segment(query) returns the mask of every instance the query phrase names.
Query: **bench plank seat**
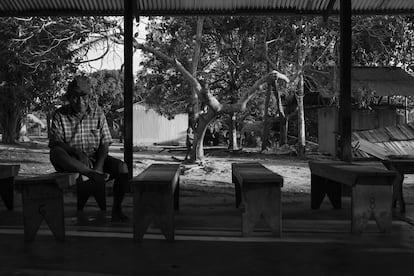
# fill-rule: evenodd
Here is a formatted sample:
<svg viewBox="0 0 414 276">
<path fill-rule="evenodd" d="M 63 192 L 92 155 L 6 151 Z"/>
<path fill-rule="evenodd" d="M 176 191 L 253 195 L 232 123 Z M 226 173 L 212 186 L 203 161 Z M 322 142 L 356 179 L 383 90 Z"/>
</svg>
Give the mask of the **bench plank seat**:
<svg viewBox="0 0 414 276">
<path fill-rule="evenodd" d="M 65 237 L 64 216 L 63 189 L 76 184 L 77 173 L 51 173 L 49 174 L 25 178 L 16 178 L 15 183 L 16 189 L 22 193 L 23 216 L 24 230 L 25 241 L 33 241 L 43 219 L 45 220 L 56 240 L 63 241 Z"/>
<path fill-rule="evenodd" d="M 133 210 L 133 224 L 134 240 L 138 242 L 142 241 L 149 225 L 153 222 L 159 227 L 168 241 L 174 241 L 174 209 L 178 210 L 179 206 L 179 186 L 180 164 L 152 164 L 137 176 L 130 180 L 131 190 L 133 194 L 134 209 Z"/>
<path fill-rule="evenodd" d="M 20 168 L 20 164 L 0 164 L 0 196 L 2 199 L 5 205 L 8 210 L 13 210 L 14 206 L 14 197 L 13 188 L 14 180 L 18 173 Z"/>
<path fill-rule="evenodd" d="M 278 174 L 271 171 L 259 163 L 232 163 L 232 181 L 235 185 L 236 202 L 236 206 L 242 210 L 242 235 L 247 236 L 251 235 L 255 226 L 256 226 L 262 215 L 269 226 L 274 236 L 280 237 L 281 233 L 281 188 L 283 185 L 283 177 Z"/>
<path fill-rule="evenodd" d="M 327 162 L 323 161 L 310 161 L 309 166 L 312 172 L 320 176 L 340 183 L 349 186 L 354 186 L 358 183 L 358 185 L 372 185 L 369 180 L 374 179 L 378 176 L 391 177 L 395 177 L 395 173 L 389 172 L 385 170 L 379 168 L 346 163 L 345 162 L 331 161 Z M 367 177 L 367 181 L 362 182 L 358 182 L 359 177 Z M 385 185 L 389 184 L 383 183 Z M 329 169 L 325 168 L 329 167 Z"/>
<path fill-rule="evenodd" d="M 405 213 L 406 209 L 405 202 L 403 194 L 403 188 L 404 174 L 414 174 L 414 158 L 411 158 L 405 159 L 390 159 L 382 160 L 383 165 L 389 170 L 395 171 L 397 174 L 396 178 L 393 184 L 393 207 L 396 207 L 398 201 L 401 213 Z"/>
<path fill-rule="evenodd" d="M 334 208 L 337 209 L 341 208 L 341 184 L 351 187 L 351 209 L 352 213 L 351 224 L 351 229 L 352 233 L 361 233 L 367 225 L 369 219 L 373 218 L 376 222 L 378 227 L 381 232 L 390 232 L 392 221 L 392 209 L 391 205 L 392 199 L 392 185 L 396 177 L 395 172 L 379 168 L 354 164 L 341 161 L 309 161 L 309 165 L 311 172 L 311 209 L 319 209 L 326 194 Z"/>
</svg>

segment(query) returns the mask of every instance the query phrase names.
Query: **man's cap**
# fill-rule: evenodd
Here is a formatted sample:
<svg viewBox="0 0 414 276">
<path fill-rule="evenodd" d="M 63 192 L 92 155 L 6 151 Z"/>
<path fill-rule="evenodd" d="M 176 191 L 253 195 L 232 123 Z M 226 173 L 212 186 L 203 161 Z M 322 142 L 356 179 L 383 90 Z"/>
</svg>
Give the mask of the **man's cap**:
<svg viewBox="0 0 414 276">
<path fill-rule="evenodd" d="M 91 93 L 91 87 L 89 81 L 87 77 L 82 76 L 80 77 L 76 77 L 69 83 L 65 97 L 68 98 L 72 96 L 79 96 L 90 95 Z"/>
</svg>

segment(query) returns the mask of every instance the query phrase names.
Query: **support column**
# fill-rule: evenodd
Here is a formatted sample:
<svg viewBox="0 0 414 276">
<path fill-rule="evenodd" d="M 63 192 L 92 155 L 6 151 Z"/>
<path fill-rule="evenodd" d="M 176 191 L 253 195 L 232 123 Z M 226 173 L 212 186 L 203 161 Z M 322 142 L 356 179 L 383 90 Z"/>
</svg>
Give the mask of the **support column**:
<svg viewBox="0 0 414 276">
<path fill-rule="evenodd" d="M 129 178 L 132 178 L 133 148 L 133 101 L 133 32 L 133 17 L 134 9 L 133 0 L 124 0 L 124 137 L 124 160 L 128 167 L 129 174 Z"/>
<path fill-rule="evenodd" d="M 351 143 L 352 128 L 351 121 L 352 116 L 351 99 L 351 78 L 352 58 L 351 54 L 352 40 L 352 27 L 351 25 L 352 21 L 351 0 L 340 0 L 340 39 L 341 43 L 340 54 L 340 95 L 339 118 L 340 146 L 341 151 L 340 156 L 341 160 L 350 162 L 352 160 Z"/>
</svg>

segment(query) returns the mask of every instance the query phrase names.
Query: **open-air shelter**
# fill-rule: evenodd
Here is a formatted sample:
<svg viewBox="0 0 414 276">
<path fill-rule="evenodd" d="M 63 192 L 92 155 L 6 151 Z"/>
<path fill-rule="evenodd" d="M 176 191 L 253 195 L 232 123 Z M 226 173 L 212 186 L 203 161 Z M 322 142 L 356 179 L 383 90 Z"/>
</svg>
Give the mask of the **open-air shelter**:
<svg viewBox="0 0 414 276">
<path fill-rule="evenodd" d="M 17 16 L 75 16 L 94 15 L 123 16 L 125 36 L 124 49 L 125 76 L 124 95 L 124 112 L 125 132 L 124 159 L 130 169 L 132 165 L 133 141 L 132 125 L 133 103 L 132 99 L 133 79 L 133 21 L 134 17 L 154 15 L 168 15 L 172 16 L 189 15 L 275 15 L 280 14 L 289 15 L 319 15 L 325 17 L 336 15 L 340 17 L 341 50 L 340 55 L 340 114 L 339 118 L 341 158 L 346 161 L 351 161 L 351 47 L 352 43 L 351 38 L 352 32 L 351 27 L 352 15 L 399 14 L 414 14 L 414 1 L 410 0 L 290 0 L 211 0 L 207 1 L 199 0 L 176 0 L 166 1 L 138 0 L 35 0 L 31 1 L 19 0 L 1 0 L 0 5 L 0 16 L 4 17 Z"/>
<path fill-rule="evenodd" d="M 412 231 L 397 224 L 400 234 L 396 236 L 387 235 L 367 237 L 373 246 L 369 246 L 361 239 L 341 233 L 341 237 L 335 241 L 329 240 L 323 232 L 318 239 L 312 239 L 303 230 L 301 239 L 290 238 L 281 240 L 277 243 L 256 243 L 240 242 L 236 244 L 218 239 L 210 243 L 188 240 L 166 245 L 163 241 L 153 241 L 134 247 L 129 240 L 115 239 L 113 233 L 100 232 L 98 238 L 76 237 L 78 242 L 61 244 L 39 237 L 42 242 L 35 245 L 22 245 L 20 236 L 7 235 L 8 239 L 0 239 L 0 275 L 10 275 L 10 269 L 3 272 L 2 267 L 26 267 L 25 275 L 69 275 L 97 275 L 94 271 L 105 271 L 105 275 L 136 274 L 148 274 L 148 269 L 157 275 L 217 275 L 217 271 L 228 274 L 233 272 L 236 265 L 242 275 L 263 275 L 265 270 L 269 275 L 326 274 L 340 275 L 371 274 L 391 273 L 399 275 L 411 266 L 412 256 L 411 246 L 399 244 L 412 241 Z M 124 59 L 125 63 L 124 107 L 125 131 L 124 158 L 130 168 L 132 164 L 132 124 L 133 104 L 132 99 L 133 77 L 132 63 L 133 45 L 133 17 L 152 15 L 278 15 L 299 15 L 339 16 L 341 20 L 341 40 L 340 127 L 342 158 L 348 162 L 351 158 L 351 27 L 351 15 L 396 14 L 414 14 L 414 0 L 207 0 L 30 0 L 0 0 L 0 16 L 73 16 L 96 15 L 123 16 L 125 33 Z M 47 265 L 56 270 L 41 274 L 41 269 Z M 29 270 L 34 267 L 39 270 Z M 127 235 L 122 233 L 117 236 Z"/>
</svg>

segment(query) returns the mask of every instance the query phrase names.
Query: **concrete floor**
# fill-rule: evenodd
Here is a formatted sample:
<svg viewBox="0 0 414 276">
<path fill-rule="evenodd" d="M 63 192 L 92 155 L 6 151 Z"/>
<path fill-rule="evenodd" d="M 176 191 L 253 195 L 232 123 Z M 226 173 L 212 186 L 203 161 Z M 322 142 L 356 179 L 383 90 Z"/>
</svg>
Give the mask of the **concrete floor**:
<svg viewBox="0 0 414 276">
<path fill-rule="evenodd" d="M 66 239 L 63 243 L 55 241 L 46 224 L 42 224 L 35 241 L 30 243 L 24 243 L 20 200 L 17 194 L 15 211 L 7 211 L 0 202 L 0 275 L 234 275 L 389 275 L 406 275 L 413 270 L 412 265 L 414 258 L 414 206 L 408 199 L 407 214 L 403 216 L 395 212 L 391 234 L 378 233 L 374 222 L 370 223 L 366 232 L 360 235 L 350 235 L 350 219 L 349 199 L 344 198 L 342 210 L 333 210 L 326 199 L 320 210 L 310 210 L 308 198 L 301 198 L 293 202 L 283 202 L 282 238 L 271 237 L 265 223 L 260 223 L 252 237 L 240 237 L 240 213 L 234 206 L 234 198 L 230 195 L 214 197 L 209 194 L 187 197 L 182 193 L 181 208 L 176 215 L 176 241 L 172 243 L 165 240 L 156 227 L 151 227 L 141 243 L 134 243 L 132 237 L 132 223 L 111 223 L 109 217 L 110 211 L 100 212 L 91 199 L 83 212 L 75 211 L 75 197 L 70 193 L 65 195 L 65 215 Z M 125 202 L 126 211 L 131 217 L 132 201 L 129 196 Z"/>
</svg>

